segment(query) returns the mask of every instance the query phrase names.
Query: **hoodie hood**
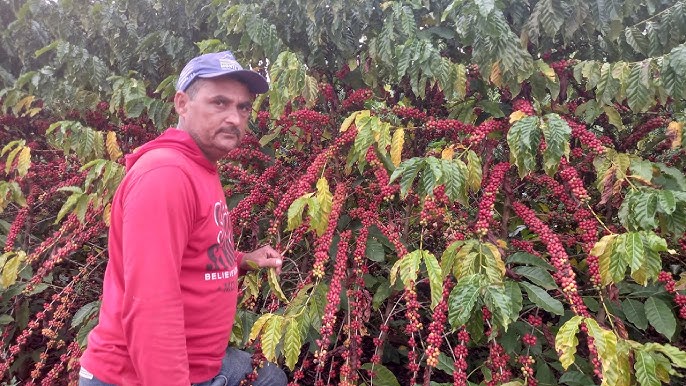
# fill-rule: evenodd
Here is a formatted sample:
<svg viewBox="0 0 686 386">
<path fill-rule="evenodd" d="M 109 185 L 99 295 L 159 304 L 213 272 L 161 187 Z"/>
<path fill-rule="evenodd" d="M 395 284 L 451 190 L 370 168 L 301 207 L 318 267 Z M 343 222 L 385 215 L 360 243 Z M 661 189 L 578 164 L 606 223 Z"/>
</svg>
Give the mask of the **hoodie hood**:
<svg viewBox="0 0 686 386">
<path fill-rule="evenodd" d="M 211 172 L 217 172 L 216 165 L 207 159 L 190 135 L 185 131 L 174 128 L 169 128 L 160 136 L 136 149 L 125 157 L 127 171 L 145 154 L 152 150 L 161 148 L 172 149 L 179 151 L 194 162 Z"/>
</svg>

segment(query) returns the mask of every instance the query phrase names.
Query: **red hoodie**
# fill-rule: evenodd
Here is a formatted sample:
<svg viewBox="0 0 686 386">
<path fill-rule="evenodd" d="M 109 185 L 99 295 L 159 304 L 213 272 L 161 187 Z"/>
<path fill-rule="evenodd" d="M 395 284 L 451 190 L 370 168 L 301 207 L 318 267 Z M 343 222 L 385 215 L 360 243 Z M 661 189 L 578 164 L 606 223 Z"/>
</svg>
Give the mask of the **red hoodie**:
<svg viewBox="0 0 686 386">
<path fill-rule="evenodd" d="M 165 133 L 126 158 L 127 173 L 116 193 L 112 204 L 109 237 L 109 261 L 105 273 L 103 295 L 98 324 L 88 337 L 88 347 L 81 359 L 81 365 L 103 382 L 120 385 L 187 385 L 209 380 L 218 373 L 228 343 L 236 309 L 238 268 L 241 256 L 234 250 L 232 232 L 224 194 L 215 165 L 208 160 L 186 132 L 169 128 Z"/>
</svg>

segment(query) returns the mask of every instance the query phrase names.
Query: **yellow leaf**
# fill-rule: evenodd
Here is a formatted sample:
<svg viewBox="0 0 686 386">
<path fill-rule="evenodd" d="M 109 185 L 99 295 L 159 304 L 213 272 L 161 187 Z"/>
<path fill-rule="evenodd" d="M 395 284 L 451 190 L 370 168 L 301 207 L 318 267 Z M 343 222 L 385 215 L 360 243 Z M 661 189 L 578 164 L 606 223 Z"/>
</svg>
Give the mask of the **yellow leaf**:
<svg viewBox="0 0 686 386">
<path fill-rule="evenodd" d="M 302 342 L 302 338 L 300 324 L 296 318 L 289 318 L 285 334 L 284 343 L 284 351 L 286 360 L 286 364 L 289 369 L 293 370 L 297 362 L 301 352 Z"/>
<path fill-rule="evenodd" d="M 614 246 L 613 247 L 614 239 L 619 235 L 615 234 L 611 234 L 603 237 L 596 243 L 590 252 L 591 255 L 598 257 L 599 263 L 599 270 L 603 286 L 612 283 L 612 276 L 609 271 L 610 263 L 610 259 Z"/>
<path fill-rule="evenodd" d="M 316 184 L 317 191 L 315 199 L 318 205 L 310 205 L 311 226 L 320 237 L 326 230 L 329 222 L 329 218 L 332 208 L 332 200 L 333 196 L 330 191 L 328 183 L 325 177 L 321 177 Z M 312 209 L 316 206 L 317 210 L 314 214 Z"/>
<path fill-rule="evenodd" d="M 681 147 L 682 142 L 683 124 L 682 122 L 673 121 L 669 123 L 667 130 L 667 134 L 672 137 L 671 149 L 676 149 Z"/>
<path fill-rule="evenodd" d="M 5 263 L 2 269 L 2 274 L 0 278 L 0 286 L 4 289 L 8 288 L 15 283 L 18 276 L 20 264 L 26 259 L 26 254 L 23 250 L 18 252 L 9 252 L 14 256 Z"/>
<path fill-rule="evenodd" d="M 18 161 L 17 170 L 20 176 L 24 177 L 27 173 L 31 165 L 31 151 L 30 147 L 26 146 L 22 148 L 22 149 L 18 157 Z"/>
<path fill-rule="evenodd" d="M 364 112 L 362 111 L 355 111 L 343 121 L 340 130 L 341 133 L 347 131 L 352 124 L 356 119 L 356 117 L 362 113 Z M 369 111 L 367 110 L 363 110 L 366 111 L 366 115 L 369 116 Z"/>
<path fill-rule="evenodd" d="M 278 299 L 285 303 L 288 303 L 288 300 L 282 290 L 278 282 L 275 268 L 268 268 L 268 282 L 270 287 L 274 292 Z"/>
<path fill-rule="evenodd" d="M 509 120 L 510 124 L 514 123 L 518 121 L 523 118 L 528 116 L 526 113 L 520 110 L 516 110 L 510 114 L 510 116 Z"/>
<path fill-rule="evenodd" d="M 537 60 L 536 63 L 539 69 L 544 76 L 551 82 L 555 82 L 557 81 L 557 77 L 555 72 L 554 69 L 542 60 Z"/>
<path fill-rule="evenodd" d="M 28 109 L 30 105 L 31 105 L 35 98 L 33 95 L 29 95 L 20 100 L 17 104 L 14 105 L 12 109 L 15 115 L 19 115 L 20 112 L 24 109 Z"/>
<path fill-rule="evenodd" d="M 454 156 L 455 152 L 454 145 L 450 145 L 444 149 L 441 154 L 441 158 L 445 160 L 452 160 Z"/>
<path fill-rule="evenodd" d="M 584 317 L 576 315 L 569 320 L 559 329 L 555 339 L 555 348 L 558 353 L 562 367 L 566 370 L 574 363 L 574 359 L 578 343 L 579 343 L 576 335 L 579 329 L 579 325 Z"/>
<path fill-rule="evenodd" d="M 105 207 L 103 211 L 103 220 L 107 227 L 108 226 L 109 227 L 110 226 L 111 214 L 111 205 L 109 202 Z"/>
<path fill-rule="evenodd" d="M 499 61 L 495 61 L 492 65 L 491 67 L 490 80 L 495 85 L 499 87 L 503 85 L 502 73 L 500 68 Z"/>
<path fill-rule="evenodd" d="M 269 313 L 260 316 L 255 322 L 252 327 L 251 330 L 249 337 L 248 342 L 251 342 L 255 340 L 259 335 L 264 326 L 269 320 L 271 318 L 276 315 Z"/>
<path fill-rule="evenodd" d="M 277 362 L 277 347 L 280 342 L 283 335 L 283 327 L 284 317 L 280 315 L 273 315 L 273 317 L 268 320 L 261 337 L 262 349 L 266 359 L 271 362 Z"/>
<path fill-rule="evenodd" d="M 115 131 L 108 131 L 106 139 L 106 148 L 109 156 L 111 160 L 115 161 L 122 156 L 122 152 L 118 144 Z"/>
<path fill-rule="evenodd" d="M 392 163 L 397 167 L 401 162 L 402 157 L 401 156 L 403 148 L 404 142 L 404 137 L 405 133 L 403 128 L 397 128 L 392 137 L 390 154 Z"/>
</svg>

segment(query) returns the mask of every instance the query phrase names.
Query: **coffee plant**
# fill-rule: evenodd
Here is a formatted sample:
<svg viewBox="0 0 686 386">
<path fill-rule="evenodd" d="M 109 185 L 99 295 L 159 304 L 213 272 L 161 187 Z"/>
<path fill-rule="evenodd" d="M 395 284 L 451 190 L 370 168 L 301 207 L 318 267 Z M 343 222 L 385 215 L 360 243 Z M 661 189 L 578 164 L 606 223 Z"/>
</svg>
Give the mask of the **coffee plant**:
<svg viewBox="0 0 686 386">
<path fill-rule="evenodd" d="M 88 332 L 97 324 L 112 196 L 125 173 L 124 156 L 177 122 L 171 104 L 177 72 L 189 58 L 201 52 L 231 49 L 242 62 L 270 77 L 271 91 L 256 98 L 249 136 L 218 165 L 231 212 L 237 248 L 247 251 L 269 242 L 286 257 L 282 273 L 255 270 L 242 277 L 240 304 L 229 344 L 252 352 L 256 369 L 267 360 L 280 363 L 293 385 L 640 385 L 683 384 L 686 367 L 686 133 L 686 1 L 555 0 L 317 1 L 214 1 L 205 6 L 183 1 L 0 0 L 0 119 L 0 358 L 0 385 L 75 385 Z"/>
</svg>

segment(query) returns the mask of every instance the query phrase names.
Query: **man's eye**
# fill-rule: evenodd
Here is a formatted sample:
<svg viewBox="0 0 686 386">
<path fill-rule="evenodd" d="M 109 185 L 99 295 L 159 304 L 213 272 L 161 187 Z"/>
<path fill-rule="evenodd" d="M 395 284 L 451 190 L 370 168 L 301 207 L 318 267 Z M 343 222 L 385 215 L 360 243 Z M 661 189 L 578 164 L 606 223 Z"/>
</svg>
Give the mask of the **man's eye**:
<svg viewBox="0 0 686 386">
<path fill-rule="evenodd" d="M 249 105 L 244 105 L 239 107 L 240 111 L 245 112 L 243 113 L 248 113 L 252 111 L 252 107 Z"/>
</svg>

